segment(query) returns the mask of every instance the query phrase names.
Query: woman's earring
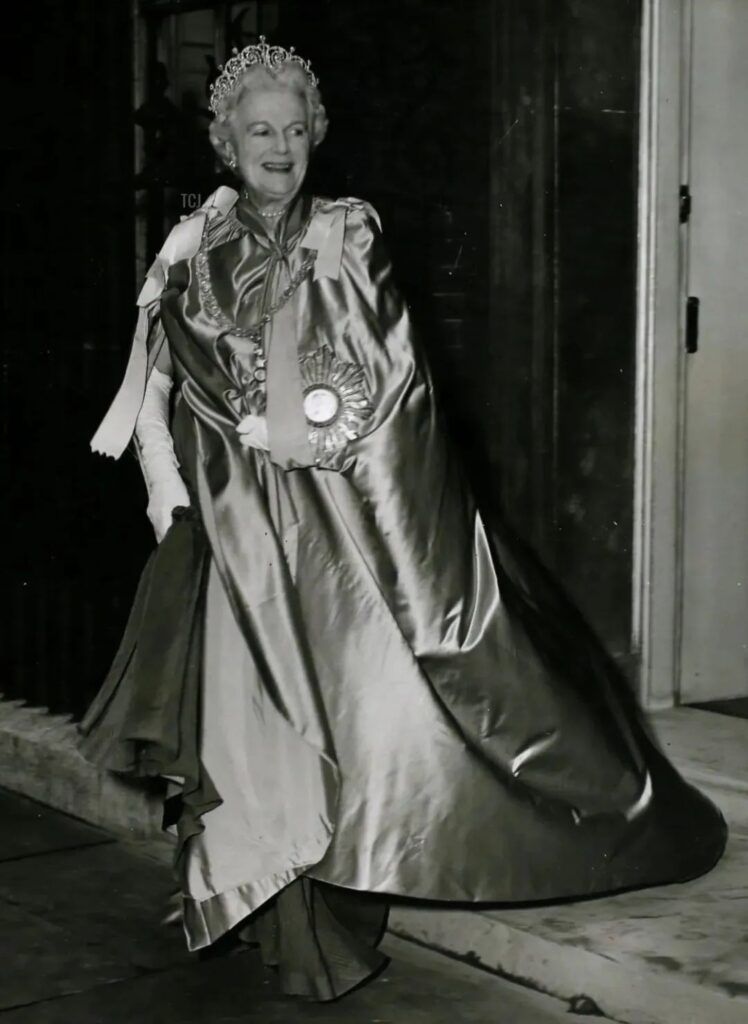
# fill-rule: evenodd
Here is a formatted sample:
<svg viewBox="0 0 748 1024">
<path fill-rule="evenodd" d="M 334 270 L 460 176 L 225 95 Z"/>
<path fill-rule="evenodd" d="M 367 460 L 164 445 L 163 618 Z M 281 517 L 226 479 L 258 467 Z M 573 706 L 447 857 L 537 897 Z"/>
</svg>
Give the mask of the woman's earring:
<svg viewBox="0 0 748 1024">
<path fill-rule="evenodd" d="M 235 157 L 232 155 L 229 159 L 228 163 L 229 167 L 233 170 L 235 170 L 237 166 L 237 162 Z"/>
</svg>

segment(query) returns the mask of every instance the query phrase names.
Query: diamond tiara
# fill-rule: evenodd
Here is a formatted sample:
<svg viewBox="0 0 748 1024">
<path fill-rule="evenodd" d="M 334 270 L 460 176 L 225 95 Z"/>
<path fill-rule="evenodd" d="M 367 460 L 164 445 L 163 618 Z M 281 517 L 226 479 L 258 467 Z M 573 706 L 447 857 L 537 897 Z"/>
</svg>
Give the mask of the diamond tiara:
<svg viewBox="0 0 748 1024">
<path fill-rule="evenodd" d="M 233 49 L 231 58 L 223 65 L 219 65 L 221 73 L 210 88 L 211 93 L 209 105 L 214 114 L 218 114 L 221 102 L 234 90 L 246 71 L 255 66 L 263 66 L 273 72 L 279 71 L 288 62 L 298 64 L 303 70 L 311 87 L 316 88 L 318 83 L 309 63 L 295 53 L 294 46 L 287 50 L 282 47 L 267 44 L 265 36 L 261 34 L 259 44 L 248 46 L 241 50 Z"/>
</svg>

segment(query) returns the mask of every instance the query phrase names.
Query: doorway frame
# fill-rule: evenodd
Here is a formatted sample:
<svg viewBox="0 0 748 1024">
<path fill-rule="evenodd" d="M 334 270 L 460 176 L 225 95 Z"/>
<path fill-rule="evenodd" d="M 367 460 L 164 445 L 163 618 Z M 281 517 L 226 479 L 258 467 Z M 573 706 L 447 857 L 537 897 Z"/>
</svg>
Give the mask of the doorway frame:
<svg viewBox="0 0 748 1024">
<path fill-rule="evenodd" d="M 640 97 L 637 358 L 635 452 L 633 612 L 633 645 L 639 656 L 639 697 L 650 711 L 679 704 L 682 606 L 686 357 L 684 341 L 687 264 L 686 226 L 680 220 L 680 187 L 688 182 L 689 87 L 687 78 L 691 40 L 692 0 L 642 0 L 641 92 Z"/>
</svg>

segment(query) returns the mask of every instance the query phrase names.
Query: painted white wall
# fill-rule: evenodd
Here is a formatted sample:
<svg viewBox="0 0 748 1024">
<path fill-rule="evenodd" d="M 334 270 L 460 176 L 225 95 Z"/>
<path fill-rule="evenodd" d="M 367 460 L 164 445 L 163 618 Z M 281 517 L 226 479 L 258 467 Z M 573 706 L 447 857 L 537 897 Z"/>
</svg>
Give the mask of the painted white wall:
<svg viewBox="0 0 748 1024">
<path fill-rule="evenodd" d="M 687 0 L 643 0 L 643 16 L 640 160 L 639 293 L 635 523 L 635 563 L 633 583 L 634 639 L 640 654 L 640 699 L 650 709 L 672 706 L 679 672 L 681 505 L 684 355 L 681 341 L 684 276 L 682 230 L 679 220 L 679 191 L 683 175 L 682 156 L 687 113 L 683 84 L 683 56 L 687 43 Z"/>
<path fill-rule="evenodd" d="M 744 328 L 746 222 L 740 199 L 748 207 L 748 9 L 746 0 L 644 0 L 641 119 L 636 542 L 634 585 L 635 636 L 641 659 L 641 700 L 652 709 L 687 700 L 708 700 L 748 691 L 748 654 L 741 655 L 742 637 L 748 632 L 748 485 L 748 403 L 741 399 L 748 387 L 748 329 Z M 702 298 L 702 352 L 688 357 L 684 345 L 685 301 L 689 292 Z M 694 210 L 689 227 L 679 224 L 679 187 L 689 181 L 694 194 Z"/>
</svg>

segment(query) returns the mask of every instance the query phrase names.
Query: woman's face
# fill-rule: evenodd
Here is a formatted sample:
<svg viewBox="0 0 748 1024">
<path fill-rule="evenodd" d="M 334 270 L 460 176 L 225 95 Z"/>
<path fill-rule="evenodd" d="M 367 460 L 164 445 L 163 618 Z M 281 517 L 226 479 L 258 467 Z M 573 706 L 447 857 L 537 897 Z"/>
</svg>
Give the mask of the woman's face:
<svg viewBox="0 0 748 1024">
<path fill-rule="evenodd" d="M 306 174 L 310 151 L 310 143 L 307 106 L 303 97 L 291 89 L 277 88 L 259 89 L 253 88 L 245 92 L 232 113 L 233 147 L 237 162 L 237 170 L 243 179 L 253 202 L 259 206 L 290 201 L 300 188 Z"/>
</svg>

